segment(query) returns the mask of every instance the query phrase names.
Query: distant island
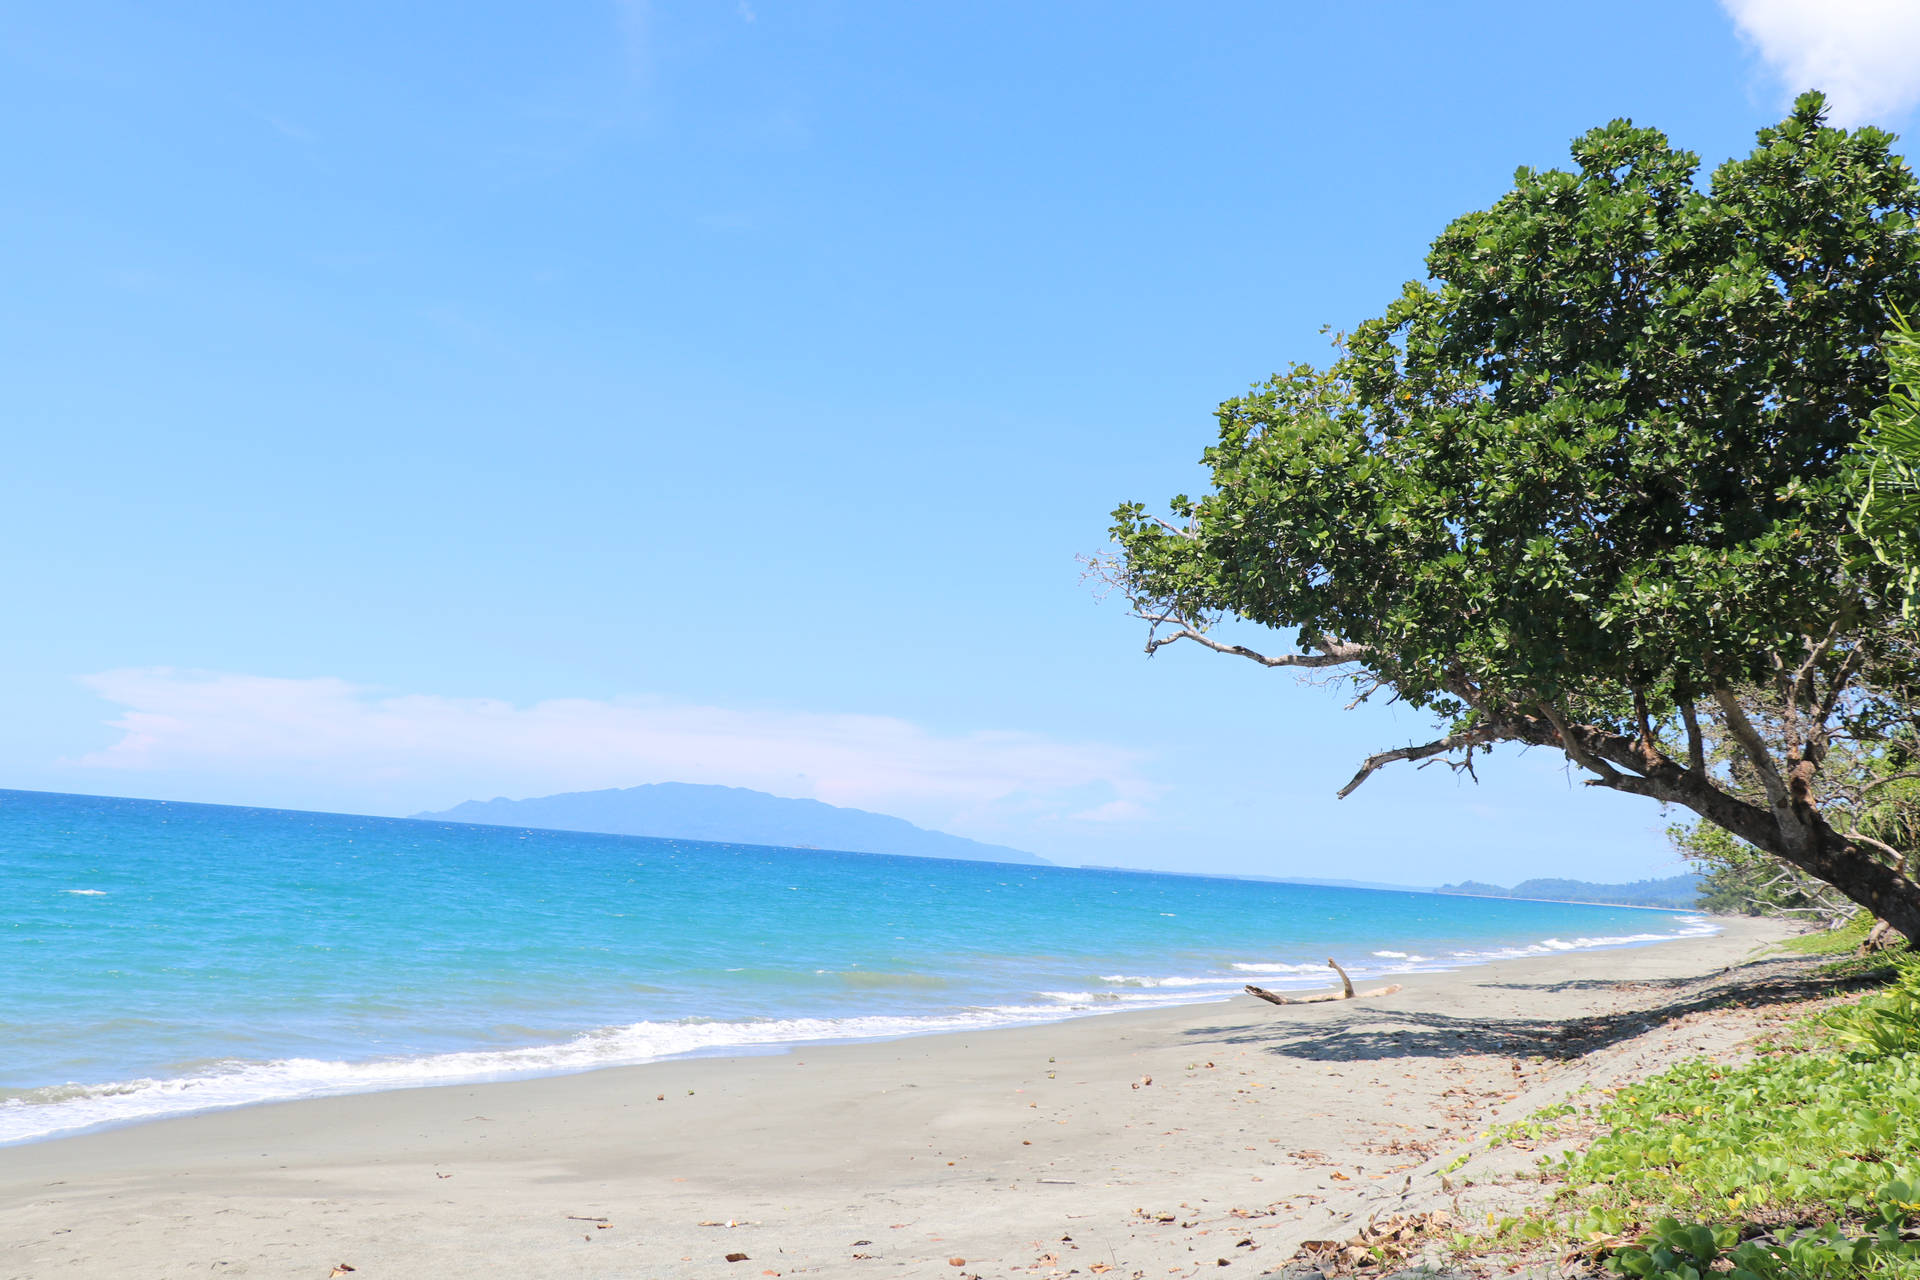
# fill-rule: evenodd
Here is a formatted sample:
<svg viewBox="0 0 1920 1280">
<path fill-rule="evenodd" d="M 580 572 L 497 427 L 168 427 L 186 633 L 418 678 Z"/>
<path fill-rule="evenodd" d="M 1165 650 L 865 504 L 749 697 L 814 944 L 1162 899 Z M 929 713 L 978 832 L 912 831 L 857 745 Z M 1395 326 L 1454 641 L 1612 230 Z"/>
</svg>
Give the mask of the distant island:
<svg viewBox="0 0 1920 1280">
<path fill-rule="evenodd" d="M 1698 904 L 1700 876 L 1687 873 L 1667 878 L 1643 880 L 1625 884 L 1604 884 L 1560 878 L 1541 878 L 1524 881 L 1510 889 L 1472 880 L 1439 886 L 1438 893 L 1490 897 L 1504 897 L 1665 908 L 1693 908 Z"/>
<path fill-rule="evenodd" d="M 465 802 L 445 811 L 413 814 L 416 819 L 664 838 L 1035 865 L 1052 865 L 1034 854 L 918 827 L 900 818 L 803 799 L 786 798 L 742 788 L 670 782 L 515 800 L 504 798 Z"/>
</svg>

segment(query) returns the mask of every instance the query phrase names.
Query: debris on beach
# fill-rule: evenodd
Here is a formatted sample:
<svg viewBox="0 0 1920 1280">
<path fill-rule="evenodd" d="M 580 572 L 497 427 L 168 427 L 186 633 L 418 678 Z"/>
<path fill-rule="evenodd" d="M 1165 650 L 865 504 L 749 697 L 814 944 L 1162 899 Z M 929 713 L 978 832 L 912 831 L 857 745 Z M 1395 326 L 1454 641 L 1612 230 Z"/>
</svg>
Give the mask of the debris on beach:
<svg viewBox="0 0 1920 1280">
<path fill-rule="evenodd" d="M 1329 1276 L 1338 1277 L 1364 1272 L 1376 1273 L 1410 1259 L 1430 1236 L 1453 1225 L 1453 1216 L 1445 1211 L 1392 1216 L 1368 1223 L 1355 1235 L 1346 1240 L 1310 1240 L 1302 1243 L 1294 1256 L 1294 1261 L 1313 1265 Z"/>
<path fill-rule="evenodd" d="M 1328 957 L 1327 964 L 1337 972 L 1342 982 L 1342 991 L 1288 997 L 1250 984 L 1244 988 L 1248 993 L 1264 1001 L 1277 1005 L 1291 1005 L 1317 1003 L 1393 995 L 1402 989 L 1402 984 L 1394 984 L 1357 993 L 1346 971 L 1333 959 Z"/>
</svg>

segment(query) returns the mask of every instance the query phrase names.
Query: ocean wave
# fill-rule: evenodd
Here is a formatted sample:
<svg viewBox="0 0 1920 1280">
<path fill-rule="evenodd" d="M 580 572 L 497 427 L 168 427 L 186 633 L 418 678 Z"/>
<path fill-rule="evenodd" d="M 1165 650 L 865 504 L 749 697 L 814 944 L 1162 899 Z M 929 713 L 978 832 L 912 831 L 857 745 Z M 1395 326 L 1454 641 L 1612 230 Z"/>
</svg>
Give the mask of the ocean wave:
<svg viewBox="0 0 1920 1280">
<path fill-rule="evenodd" d="M 1247 961 L 1230 964 L 1230 972 L 1207 975 L 1103 975 L 1098 980 L 1120 990 L 1051 990 L 1031 993 L 1035 1003 L 971 1007 L 945 1014 L 721 1021 L 708 1018 L 640 1022 L 583 1033 L 565 1041 L 500 1050 L 479 1050 L 354 1062 L 311 1058 L 204 1063 L 177 1078 L 125 1080 L 106 1084 L 66 1084 L 0 1094 L 0 1146 L 119 1124 L 272 1101 L 561 1074 L 686 1056 L 837 1041 L 881 1039 L 1041 1023 L 1103 1011 L 1181 1005 L 1227 998 L 1253 973 L 1281 986 L 1332 984 L 1325 964 Z M 1352 967 L 1356 980 L 1386 973 L 1410 973 L 1569 951 L 1657 942 L 1716 933 L 1718 928 L 1704 916 L 1685 916 L 1675 932 L 1546 939 L 1522 946 L 1453 952 L 1448 960 L 1391 952 L 1373 953 L 1388 964 Z M 899 981 L 907 975 L 877 974 L 880 986 Z"/>
</svg>

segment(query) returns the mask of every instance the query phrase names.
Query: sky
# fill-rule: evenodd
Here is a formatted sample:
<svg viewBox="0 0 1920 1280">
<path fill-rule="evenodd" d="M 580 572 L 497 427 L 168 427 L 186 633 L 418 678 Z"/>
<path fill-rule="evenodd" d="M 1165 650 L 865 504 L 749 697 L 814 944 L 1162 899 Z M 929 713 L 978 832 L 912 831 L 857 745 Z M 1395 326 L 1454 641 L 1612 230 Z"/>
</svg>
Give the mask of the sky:
<svg viewBox="0 0 1920 1280">
<path fill-rule="evenodd" d="M 1081 581 L 1076 555 L 1101 551 L 1114 505 L 1199 490 L 1213 407 L 1385 306 L 1449 219 L 1499 198 L 1517 167 L 1562 165 L 1572 136 L 1624 115 L 1715 161 L 1744 150 L 1800 88 L 1825 87 L 1842 122 L 1911 130 L 1920 96 L 1920 7 L 1901 0 L 1346 5 L 588 0 L 567 4 L 25 3 L 0 18 L 0 133 L 11 167 L 0 219 L 4 551 L 11 623 L 0 630 L 0 786 L 398 815 L 479 799 L 674 780 L 738 785 L 876 810 L 1071 863 L 1406 882 L 1674 874 L 1657 807 L 1581 787 L 1545 752 L 1499 754 L 1473 781 L 1442 768 L 1386 770 L 1344 802 L 1333 796 L 1366 752 L 1423 739 L 1424 719 L 1181 645 L 1145 659 L 1140 626 Z"/>
</svg>

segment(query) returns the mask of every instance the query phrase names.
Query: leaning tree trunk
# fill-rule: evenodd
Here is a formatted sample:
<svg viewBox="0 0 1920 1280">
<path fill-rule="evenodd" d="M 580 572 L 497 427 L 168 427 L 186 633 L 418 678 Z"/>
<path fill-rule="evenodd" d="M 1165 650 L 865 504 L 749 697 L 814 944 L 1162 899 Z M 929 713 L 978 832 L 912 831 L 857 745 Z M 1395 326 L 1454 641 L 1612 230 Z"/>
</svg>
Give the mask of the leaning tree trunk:
<svg viewBox="0 0 1920 1280">
<path fill-rule="evenodd" d="M 1822 824 L 1819 842 L 1804 860 L 1782 853 L 1783 857 L 1830 884 L 1915 945 L 1920 947 L 1920 886 L 1896 867 L 1888 866 L 1860 844 Z"/>
<path fill-rule="evenodd" d="M 1813 806 L 1797 800 L 1777 810 L 1748 802 L 1726 793 L 1702 775 L 1670 767 L 1654 771 L 1642 793 L 1686 806 L 1714 824 L 1828 884 L 1888 924 L 1915 946 L 1920 946 L 1920 883 L 1883 861 L 1867 843 L 1836 831 Z"/>
</svg>

